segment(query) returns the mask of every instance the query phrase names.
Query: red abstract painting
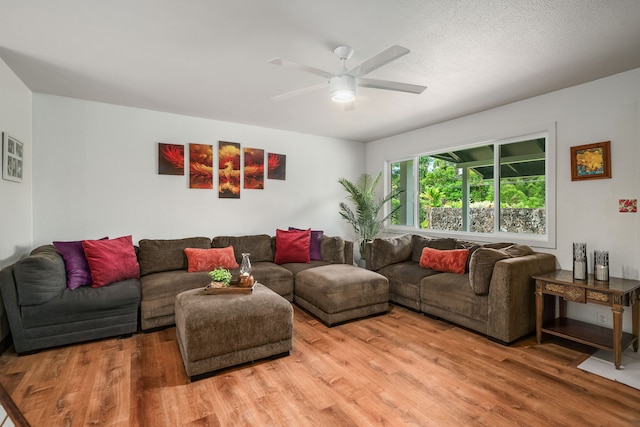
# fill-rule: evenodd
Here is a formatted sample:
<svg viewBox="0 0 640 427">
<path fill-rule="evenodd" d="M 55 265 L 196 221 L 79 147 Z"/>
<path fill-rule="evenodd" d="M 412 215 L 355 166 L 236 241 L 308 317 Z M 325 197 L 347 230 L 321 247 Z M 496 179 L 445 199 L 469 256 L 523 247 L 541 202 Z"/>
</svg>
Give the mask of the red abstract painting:
<svg viewBox="0 0 640 427">
<path fill-rule="evenodd" d="M 246 148 L 244 150 L 244 189 L 264 189 L 264 149 Z"/>
<path fill-rule="evenodd" d="M 189 156 L 190 174 L 189 187 L 197 189 L 213 189 L 213 163 L 212 146 L 204 144 L 193 144 L 189 143 Z"/>
<path fill-rule="evenodd" d="M 184 145 L 158 143 L 158 174 L 173 175 L 184 175 Z"/>
<path fill-rule="evenodd" d="M 281 154 L 269 153 L 268 156 L 268 179 L 285 180 L 286 178 L 286 155 Z"/>
<path fill-rule="evenodd" d="M 218 167 L 219 169 L 219 198 L 240 198 L 240 144 L 231 142 L 219 141 Z"/>
</svg>

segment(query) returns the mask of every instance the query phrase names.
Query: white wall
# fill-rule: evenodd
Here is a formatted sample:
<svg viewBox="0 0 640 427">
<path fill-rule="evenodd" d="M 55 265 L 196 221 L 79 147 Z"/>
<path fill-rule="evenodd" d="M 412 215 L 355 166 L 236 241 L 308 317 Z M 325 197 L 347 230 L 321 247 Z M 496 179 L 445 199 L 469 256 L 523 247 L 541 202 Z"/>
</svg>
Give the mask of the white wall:
<svg viewBox="0 0 640 427">
<path fill-rule="evenodd" d="M 34 246 L 57 240 L 68 240 L 133 235 L 134 242 L 144 238 L 171 238 L 262 233 L 273 235 L 276 229 L 292 226 L 322 229 L 328 234 L 352 237 L 351 228 L 338 216 L 338 203 L 344 199 L 344 191 L 336 181 L 341 176 L 355 180 L 364 169 L 364 144 L 360 143 L 250 126 L 34 93 L 33 102 L 34 165 Z M 170 176 L 157 174 L 157 146 L 158 142 L 184 144 L 188 153 L 188 143 L 212 144 L 215 151 L 219 140 L 237 142 L 243 147 L 262 148 L 267 152 L 286 154 L 286 181 L 265 179 L 265 190 L 242 190 L 240 199 L 219 199 L 214 175 L 214 190 L 188 189 L 188 176 Z"/>
<path fill-rule="evenodd" d="M 366 171 L 373 173 L 381 169 L 385 161 L 479 140 L 548 122 L 557 122 L 556 147 L 556 222 L 556 248 L 540 250 L 555 254 L 562 269 L 572 270 L 572 242 L 586 242 L 589 253 L 595 249 L 610 251 L 611 276 L 640 280 L 640 214 L 618 213 L 618 198 L 640 198 L 640 112 L 638 107 L 640 100 L 640 68 L 628 72 L 443 123 L 369 143 L 366 148 Z M 611 140 L 612 179 L 571 182 L 569 147 Z M 567 314 L 594 324 L 597 309 L 593 307 L 571 305 Z M 630 330 L 630 308 L 624 316 L 624 330 Z"/>
<path fill-rule="evenodd" d="M 32 238 L 32 184 L 31 173 L 32 143 L 31 110 L 32 96 L 31 92 L 24 84 L 8 67 L 0 58 L 0 132 L 6 132 L 19 140 L 24 144 L 23 158 L 23 181 L 19 183 L 0 179 L 0 269 L 14 262 L 30 250 Z M 0 298 L 0 339 L 6 337 L 9 331 L 3 304 Z"/>
</svg>

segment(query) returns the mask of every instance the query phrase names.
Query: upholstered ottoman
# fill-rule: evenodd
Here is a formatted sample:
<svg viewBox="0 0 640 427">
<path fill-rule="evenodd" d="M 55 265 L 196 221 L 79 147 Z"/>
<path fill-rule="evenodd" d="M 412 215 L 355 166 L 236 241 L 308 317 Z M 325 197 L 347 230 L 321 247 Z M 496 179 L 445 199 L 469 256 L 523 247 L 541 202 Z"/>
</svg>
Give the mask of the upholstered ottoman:
<svg viewBox="0 0 640 427">
<path fill-rule="evenodd" d="M 186 291 L 177 295 L 175 304 L 176 334 L 186 373 L 190 378 L 232 366 L 272 356 L 287 354 L 292 349 L 293 311 L 291 304 L 285 299 L 261 284 L 256 284 L 251 294 L 238 294 L 206 295 L 202 288 Z"/>
<path fill-rule="evenodd" d="M 387 278 L 369 270 L 346 264 L 333 264 L 311 268 L 298 273 L 295 278 L 295 303 L 317 317 L 328 326 L 347 321 L 368 316 L 387 312 L 389 305 L 389 286 Z"/>
</svg>

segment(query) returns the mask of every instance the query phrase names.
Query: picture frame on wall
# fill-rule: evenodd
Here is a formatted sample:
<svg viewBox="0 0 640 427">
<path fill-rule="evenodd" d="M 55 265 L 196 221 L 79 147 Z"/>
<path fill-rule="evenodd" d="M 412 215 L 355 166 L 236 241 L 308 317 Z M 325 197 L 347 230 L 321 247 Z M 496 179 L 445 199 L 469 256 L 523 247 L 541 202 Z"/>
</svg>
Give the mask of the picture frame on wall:
<svg viewBox="0 0 640 427">
<path fill-rule="evenodd" d="M 17 139 L 4 132 L 2 135 L 2 176 L 5 180 L 17 182 L 22 182 L 23 170 L 24 144 Z"/>
<path fill-rule="evenodd" d="M 571 181 L 611 178 L 611 165 L 610 140 L 596 143 L 570 147 L 571 163 Z"/>
</svg>

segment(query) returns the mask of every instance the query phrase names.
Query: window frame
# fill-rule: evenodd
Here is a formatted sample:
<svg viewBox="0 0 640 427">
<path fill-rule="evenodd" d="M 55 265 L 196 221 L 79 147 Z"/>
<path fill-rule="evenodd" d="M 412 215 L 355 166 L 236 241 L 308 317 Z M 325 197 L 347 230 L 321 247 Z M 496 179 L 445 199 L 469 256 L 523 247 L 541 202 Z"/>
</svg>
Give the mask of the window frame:
<svg viewBox="0 0 640 427">
<path fill-rule="evenodd" d="M 479 242 L 513 242 L 541 248 L 556 248 L 556 122 L 549 122 L 495 135 L 489 138 L 476 139 L 465 143 L 452 144 L 410 156 L 406 156 L 384 161 L 384 189 L 385 195 L 389 193 L 391 186 L 391 164 L 413 160 L 413 174 L 415 181 L 413 198 L 413 225 L 393 225 L 389 219 L 385 225 L 385 232 L 411 233 L 427 235 L 435 237 L 450 237 Z M 420 157 L 438 154 L 446 150 L 462 150 L 490 144 L 494 147 L 494 198 L 494 225 L 493 233 L 481 233 L 465 231 L 419 229 L 419 210 L 418 171 Z M 500 146 L 506 144 L 529 140 L 545 137 L 545 205 L 546 233 L 542 235 L 524 234 L 500 231 Z M 391 200 L 385 206 L 384 210 L 387 214 L 391 207 Z"/>
</svg>

